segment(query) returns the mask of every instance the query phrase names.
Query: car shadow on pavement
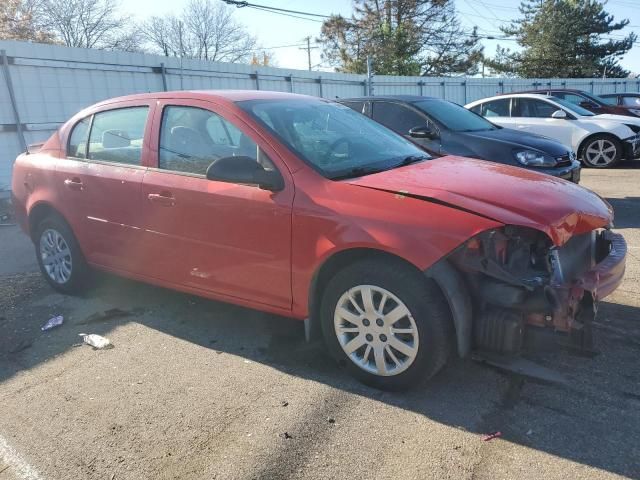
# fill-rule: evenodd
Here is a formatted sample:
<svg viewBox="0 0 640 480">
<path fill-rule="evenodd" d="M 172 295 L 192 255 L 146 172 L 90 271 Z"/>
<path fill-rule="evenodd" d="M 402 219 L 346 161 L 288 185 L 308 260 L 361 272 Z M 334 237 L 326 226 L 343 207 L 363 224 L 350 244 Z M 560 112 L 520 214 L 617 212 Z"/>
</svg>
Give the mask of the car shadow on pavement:
<svg viewBox="0 0 640 480">
<path fill-rule="evenodd" d="M 78 331 L 84 330 L 108 336 L 113 329 L 128 322 L 134 322 L 210 350 L 213 360 L 219 355 L 232 355 L 269 366 L 287 375 L 298 377 L 416 413 L 437 422 L 478 434 L 479 443 L 483 434 L 500 431 L 504 440 L 617 474 L 633 476 L 640 472 L 640 415 L 640 369 L 636 358 L 640 347 L 640 308 L 603 302 L 595 329 L 602 354 L 594 358 L 586 358 L 562 352 L 539 355 L 537 361 L 569 378 L 566 386 L 536 384 L 506 375 L 472 362 L 456 360 L 427 384 L 405 393 L 382 392 L 359 384 L 329 357 L 320 344 L 306 344 L 300 322 L 106 275 L 99 275 L 97 285 L 72 309 L 66 310 L 65 297 L 52 293 L 44 281 L 35 277 L 16 282 L 13 295 L 18 302 L 3 315 L 0 326 L 8 334 L 0 342 L 0 382 L 66 352 L 79 342 Z M 66 325 L 45 333 L 38 331 L 44 319 L 54 313 L 66 314 Z M 303 442 L 283 444 L 282 457 L 294 453 L 301 462 L 308 453 Z M 20 315 L 20 303 L 35 296 L 46 299 L 31 305 L 28 315 Z M 123 313 L 113 316 L 95 316 L 96 309 L 121 308 Z M 33 286 L 28 292 L 22 289 L 30 282 Z M 23 349 L 15 347 L 23 341 Z"/>
</svg>

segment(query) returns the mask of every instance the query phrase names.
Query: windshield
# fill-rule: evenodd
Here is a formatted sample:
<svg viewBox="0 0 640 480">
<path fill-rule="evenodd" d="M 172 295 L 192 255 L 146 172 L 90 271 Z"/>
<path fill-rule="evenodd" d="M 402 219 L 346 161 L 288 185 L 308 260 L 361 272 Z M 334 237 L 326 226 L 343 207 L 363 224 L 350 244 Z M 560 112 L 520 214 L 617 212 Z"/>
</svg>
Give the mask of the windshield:
<svg viewBox="0 0 640 480">
<path fill-rule="evenodd" d="M 417 160 L 430 158 L 426 153 L 407 140 L 383 126 L 343 105 L 327 101 L 307 99 L 296 99 L 292 100 L 254 100 L 238 102 L 238 106 L 250 114 L 272 132 L 293 151 L 327 178 L 362 175 L 392 168 Z"/>
<path fill-rule="evenodd" d="M 494 130 L 499 129 L 495 125 L 478 115 L 457 104 L 442 100 L 423 100 L 412 103 L 413 105 L 420 109 L 450 130 L 458 132 L 465 132 Z"/>
<path fill-rule="evenodd" d="M 606 100 L 598 96 L 582 91 L 581 94 L 586 97 L 593 101 L 595 103 L 599 105 L 604 105 L 606 104 Z"/>
<path fill-rule="evenodd" d="M 594 113 L 587 110 L 580 106 L 563 99 L 556 97 L 552 97 L 552 100 L 556 103 L 564 107 L 570 111 L 575 113 L 581 116 L 594 116 Z"/>
</svg>

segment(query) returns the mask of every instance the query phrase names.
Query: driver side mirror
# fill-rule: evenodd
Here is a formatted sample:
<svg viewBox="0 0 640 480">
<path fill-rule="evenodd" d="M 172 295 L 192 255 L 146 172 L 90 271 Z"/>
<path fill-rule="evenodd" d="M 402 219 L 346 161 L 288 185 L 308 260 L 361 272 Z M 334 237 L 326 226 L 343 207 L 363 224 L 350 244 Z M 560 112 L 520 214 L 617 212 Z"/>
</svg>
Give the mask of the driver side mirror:
<svg viewBox="0 0 640 480">
<path fill-rule="evenodd" d="M 564 110 L 560 109 L 557 110 L 552 113 L 551 118 L 558 119 L 565 119 L 567 118 L 567 114 Z"/>
<path fill-rule="evenodd" d="M 206 179 L 231 183 L 249 184 L 258 185 L 259 188 L 272 191 L 279 191 L 284 189 L 284 182 L 280 174 L 277 170 L 266 170 L 253 158 L 246 156 L 232 156 L 221 158 L 213 162 L 208 168 L 206 172 Z"/>
<path fill-rule="evenodd" d="M 419 126 L 414 127 L 409 130 L 409 136 L 413 138 L 420 139 L 435 139 L 439 138 L 438 133 L 431 126 L 427 125 Z"/>
</svg>

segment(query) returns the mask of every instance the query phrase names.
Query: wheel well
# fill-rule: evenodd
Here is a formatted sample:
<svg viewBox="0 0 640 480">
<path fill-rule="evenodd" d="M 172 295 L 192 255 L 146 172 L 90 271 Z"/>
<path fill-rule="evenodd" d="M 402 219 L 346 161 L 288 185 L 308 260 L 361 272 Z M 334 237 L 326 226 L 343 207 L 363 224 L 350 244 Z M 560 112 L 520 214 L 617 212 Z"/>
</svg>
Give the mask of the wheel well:
<svg viewBox="0 0 640 480">
<path fill-rule="evenodd" d="M 576 152 L 578 159 L 582 158 L 583 151 L 588 141 L 597 136 L 606 137 L 615 140 L 618 144 L 622 144 L 619 138 L 612 134 L 604 132 L 592 134 L 583 139 L 578 148 L 578 151 Z"/>
<path fill-rule="evenodd" d="M 309 322 L 307 334 L 310 340 L 320 338 L 321 334 L 319 316 L 322 295 L 330 279 L 340 270 L 354 263 L 365 259 L 372 260 L 378 260 L 393 261 L 419 272 L 418 268 L 407 260 L 385 251 L 368 248 L 355 248 L 338 252 L 326 260 L 316 271 L 312 279 L 309 294 Z"/>
<path fill-rule="evenodd" d="M 37 229 L 38 224 L 46 218 L 52 215 L 56 215 L 61 217 L 60 213 L 56 210 L 48 203 L 37 203 L 31 210 L 28 217 L 29 233 L 31 238 L 35 243 L 35 238 L 34 238 L 36 227 Z"/>
</svg>

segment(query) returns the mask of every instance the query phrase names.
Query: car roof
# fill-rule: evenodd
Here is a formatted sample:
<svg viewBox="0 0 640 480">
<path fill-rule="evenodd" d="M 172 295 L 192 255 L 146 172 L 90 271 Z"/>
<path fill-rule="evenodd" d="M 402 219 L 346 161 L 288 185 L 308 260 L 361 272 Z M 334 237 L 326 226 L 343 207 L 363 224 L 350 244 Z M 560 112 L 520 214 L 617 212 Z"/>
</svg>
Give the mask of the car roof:
<svg viewBox="0 0 640 480">
<path fill-rule="evenodd" d="M 640 97 L 640 93 L 634 92 L 618 92 L 616 93 L 611 93 L 599 94 L 598 96 L 607 98 L 610 97 L 620 96 L 627 97 Z"/>
<path fill-rule="evenodd" d="M 282 92 L 251 90 L 187 90 L 185 91 L 178 91 L 156 92 L 137 94 L 112 98 L 98 103 L 94 106 L 105 105 L 118 102 L 136 100 L 161 99 L 182 99 L 211 100 L 220 103 L 233 103 L 248 100 L 272 100 L 283 99 L 298 100 L 311 99 L 320 101 L 325 100 L 318 97 Z"/>
<path fill-rule="evenodd" d="M 554 101 L 556 99 L 553 96 L 544 94 L 528 93 L 508 93 L 476 100 L 467 104 L 468 105 L 474 105 L 480 103 L 484 103 L 490 101 L 503 99 L 508 98 L 527 98 L 542 99 Z"/>
<path fill-rule="evenodd" d="M 562 88 L 547 87 L 547 88 L 542 89 L 522 90 L 510 93 L 538 93 L 550 91 L 576 92 L 577 93 L 589 93 L 585 91 L 580 89 L 576 89 Z"/>
<path fill-rule="evenodd" d="M 380 96 L 376 95 L 376 96 L 341 98 L 337 99 L 338 102 L 347 101 L 358 101 L 387 100 L 393 100 L 406 102 L 411 103 L 418 101 L 429 100 L 443 100 L 436 97 L 431 96 L 409 95 L 384 95 Z"/>
</svg>

